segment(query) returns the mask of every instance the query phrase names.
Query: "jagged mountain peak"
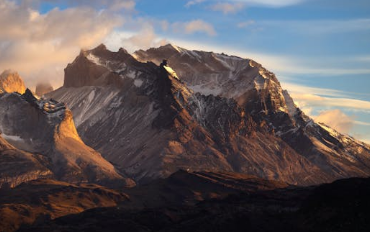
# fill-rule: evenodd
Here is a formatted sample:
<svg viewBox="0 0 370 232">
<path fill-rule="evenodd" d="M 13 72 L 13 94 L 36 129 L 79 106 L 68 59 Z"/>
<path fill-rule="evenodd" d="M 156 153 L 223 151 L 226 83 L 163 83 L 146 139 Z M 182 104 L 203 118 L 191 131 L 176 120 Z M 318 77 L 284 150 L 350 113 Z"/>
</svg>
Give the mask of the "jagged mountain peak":
<svg viewBox="0 0 370 232">
<path fill-rule="evenodd" d="M 91 50 L 94 51 L 102 51 L 107 50 L 107 48 L 105 44 L 102 43 L 100 44 L 96 47 L 93 49 Z"/>
</svg>

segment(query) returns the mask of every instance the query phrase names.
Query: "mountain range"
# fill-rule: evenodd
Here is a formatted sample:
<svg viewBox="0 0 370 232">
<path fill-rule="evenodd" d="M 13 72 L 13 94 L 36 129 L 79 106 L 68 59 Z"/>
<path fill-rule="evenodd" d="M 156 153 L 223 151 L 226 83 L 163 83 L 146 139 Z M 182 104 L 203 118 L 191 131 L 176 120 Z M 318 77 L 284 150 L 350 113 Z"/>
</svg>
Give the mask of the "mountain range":
<svg viewBox="0 0 370 232">
<path fill-rule="evenodd" d="M 242 228 L 264 231 L 283 231 L 287 227 L 295 231 L 340 231 L 351 223 L 358 223 L 357 231 L 367 231 L 366 212 L 362 206 L 370 203 L 362 193 L 369 193 L 368 180 L 359 177 L 370 177 L 370 146 L 350 136 L 339 133 L 325 124 L 316 122 L 298 108 L 287 91 L 283 90 L 276 76 L 254 60 L 210 52 L 188 50 L 171 44 L 146 50 L 139 50 L 131 54 L 122 48 L 115 52 L 109 51 L 103 44 L 91 50 L 84 50 L 66 67 L 63 86 L 55 90 L 46 84 L 39 84 L 36 93 L 27 88 L 17 71 L 6 70 L 0 76 L 0 215 L 0 231 L 98 231 L 103 228 L 112 231 L 124 227 L 132 231 L 227 231 L 238 231 Z M 323 215 L 328 212 L 326 221 L 315 216 L 317 212 Z M 338 223 L 339 227 L 331 227 L 330 220 Z M 336 197 L 332 200 L 327 198 L 328 194 Z M 199 230 L 201 224 L 205 224 L 204 230 Z M 352 177 L 356 178 L 331 182 Z M 332 192 L 331 188 L 342 192 Z M 346 207 L 351 210 L 344 213 Z"/>
<path fill-rule="evenodd" d="M 115 53 L 108 50 L 103 44 L 94 49 L 82 51 L 76 59 L 66 67 L 64 86 L 46 95 L 66 104 L 73 112 L 77 130 L 83 141 L 93 148 L 101 152 L 103 156 L 136 181 L 141 182 L 167 176 L 179 169 L 194 171 L 211 170 L 230 171 L 255 175 L 262 178 L 283 181 L 293 184 L 306 185 L 330 182 L 336 179 L 357 176 L 367 176 L 370 172 L 369 146 L 349 136 L 343 135 L 323 124 L 316 123 L 297 108 L 287 91 L 283 90 L 275 75 L 268 71 L 255 61 L 227 55 L 200 51 L 192 51 L 170 45 L 150 49 L 146 51 L 140 50 L 131 55 L 124 48 Z M 168 65 L 160 66 L 164 59 L 168 61 Z"/>
</svg>

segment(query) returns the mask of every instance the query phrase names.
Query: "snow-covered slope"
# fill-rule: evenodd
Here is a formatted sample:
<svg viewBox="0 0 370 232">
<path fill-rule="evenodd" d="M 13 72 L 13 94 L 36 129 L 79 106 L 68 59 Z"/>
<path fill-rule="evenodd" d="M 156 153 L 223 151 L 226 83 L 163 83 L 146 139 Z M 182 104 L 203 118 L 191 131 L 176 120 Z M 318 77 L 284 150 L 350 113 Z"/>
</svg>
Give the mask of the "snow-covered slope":
<svg viewBox="0 0 370 232">
<path fill-rule="evenodd" d="M 141 181 L 169 175 L 180 168 L 192 170 L 219 170 L 240 172 L 259 176 L 263 178 L 279 180 L 294 184 L 309 184 L 320 183 L 351 176 L 366 176 L 370 174 L 370 149 L 367 145 L 358 143 L 351 149 L 321 127 L 314 123 L 297 108 L 287 92 L 283 91 L 275 75 L 265 69 L 259 64 L 251 60 L 209 52 L 191 51 L 170 45 L 146 51 L 138 51 L 132 56 L 123 49 L 117 52 L 108 51 L 105 46 L 101 45 L 95 49 L 82 52 L 65 70 L 65 83 L 63 87 L 47 95 L 67 104 L 73 112 L 79 134 L 86 143 L 99 151 L 110 161 L 131 177 Z M 168 59 L 168 65 L 156 66 L 164 60 Z M 348 157 L 356 157 L 351 163 Z M 335 150 L 340 156 L 328 151 Z"/>
</svg>

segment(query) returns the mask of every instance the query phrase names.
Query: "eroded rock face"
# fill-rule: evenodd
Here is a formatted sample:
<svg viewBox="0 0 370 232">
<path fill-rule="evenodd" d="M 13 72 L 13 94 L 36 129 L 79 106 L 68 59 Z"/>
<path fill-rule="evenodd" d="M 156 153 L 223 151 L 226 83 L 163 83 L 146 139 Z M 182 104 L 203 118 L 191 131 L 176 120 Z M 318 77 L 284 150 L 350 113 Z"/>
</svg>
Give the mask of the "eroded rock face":
<svg viewBox="0 0 370 232">
<path fill-rule="evenodd" d="M 36 95 L 41 97 L 42 96 L 45 94 L 50 92 L 54 90 L 51 84 L 49 83 L 39 83 L 36 85 L 36 89 L 35 91 Z"/>
<path fill-rule="evenodd" d="M 10 70 L 6 70 L 0 74 L 0 93 L 6 92 L 8 93 L 17 92 L 21 94 L 23 94 L 24 93 L 26 89 L 23 81 L 17 72 Z"/>
<path fill-rule="evenodd" d="M 282 89 L 275 75 L 254 61 L 210 52 L 191 51 L 170 45 L 137 52 L 132 57 L 123 49 L 117 52 L 111 52 L 100 46 L 95 49 L 83 52 L 67 69 L 72 72 L 87 63 L 92 67 L 88 70 L 103 69 L 107 72 L 82 87 L 85 77 L 81 74 L 75 74 L 77 88 L 73 88 L 68 84 L 47 95 L 53 98 L 66 103 L 74 113 L 77 129 L 83 140 L 132 177 L 142 182 L 160 177 L 166 177 L 180 168 L 193 171 L 210 170 L 234 171 L 254 175 L 263 178 L 283 181 L 293 184 L 306 185 L 327 182 L 340 178 L 355 176 L 365 176 L 370 174 L 370 150 L 369 146 L 348 137 L 330 132 L 330 128 L 315 123 L 295 106 L 288 93 Z M 169 62 L 157 67 L 165 58 Z M 70 75 L 66 73 L 66 79 L 72 80 Z M 77 81 L 80 75 L 82 82 Z"/>
<path fill-rule="evenodd" d="M 114 186 L 128 186 L 133 185 L 132 181 L 123 177 L 115 170 L 114 166 L 103 158 L 100 153 L 85 145 L 80 138 L 74 125 L 72 113 L 65 105 L 54 100 L 37 100 L 33 95 L 29 89 L 22 95 L 15 93 L 8 93 L 0 95 L 0 126 L 2 137 L 11 145 L 26 152 L 19 154 L 20 159 L 13 158 L 21 165 L 21 159 L 26 159 L 30 163 L 34 163 L 31 166 L 40 171 L 48 170 L 54 178 L 73 183 L 88 182 L 99 183 L 103 185 Z M 9 170 L 10 172 L 5 171 L 1 173 L 4 178 L 21 178 L 20 175 Z M 12 185 L 15 185 L 14 181 L 10 181 Z"/>
<path fill-rule="evenodd" d="M 48 162 L 46 158 L 40 155 L 27 152 L 18 149 L 6 141 L 3 136 L 7 139 L 12 140 L 16 140 L 19 138 L 13 137 L 13 138 L 3 134 L 0 137 L 0 188 L 10 187 L 14 187 L 24 182 L 25 182 L 41 178 L 52 178 L 54 177 L 53 173 L 44 165 Z"/>
</svg>

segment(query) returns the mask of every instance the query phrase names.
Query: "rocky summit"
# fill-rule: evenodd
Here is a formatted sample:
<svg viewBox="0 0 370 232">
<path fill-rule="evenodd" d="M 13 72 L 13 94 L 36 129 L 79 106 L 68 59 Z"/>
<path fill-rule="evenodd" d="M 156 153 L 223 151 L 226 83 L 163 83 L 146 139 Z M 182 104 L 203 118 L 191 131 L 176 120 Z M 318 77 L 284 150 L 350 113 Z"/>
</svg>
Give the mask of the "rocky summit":
<svg viewBox="0 0 370 232">
<path fill-rule="evenodd" d="M 84 142 L 98 151 L 117 168 L 139 182 L 146 182 L 158 178 L 168 176 L 180 169 L 192 171 L 228 171 L 253 175 L 267 179 L 283 181 L 291 184 L 308 185 L 330 182 L 342 178 L 370 175 L 370 146 L 338 132 L 325 125 L 316 123 L 302 112 L 294 103 L 288 92 L 282 89 L 276 76 L 253 60 L 209 52 L 189 50 L 172 45 L 168 45 L 144 51 L 140 50 L 131 55 L 124 48 L 115 53 L 108 50 L 103 44 L 94 49 L 82 51 L 73 62 L 66 67 L 64 86 L 46 95 L 65 104 L 71 109 L 78 132 Z"/>
</svg>

